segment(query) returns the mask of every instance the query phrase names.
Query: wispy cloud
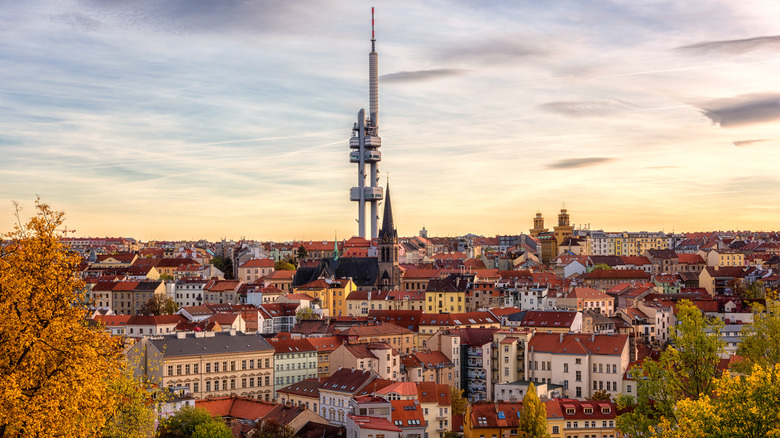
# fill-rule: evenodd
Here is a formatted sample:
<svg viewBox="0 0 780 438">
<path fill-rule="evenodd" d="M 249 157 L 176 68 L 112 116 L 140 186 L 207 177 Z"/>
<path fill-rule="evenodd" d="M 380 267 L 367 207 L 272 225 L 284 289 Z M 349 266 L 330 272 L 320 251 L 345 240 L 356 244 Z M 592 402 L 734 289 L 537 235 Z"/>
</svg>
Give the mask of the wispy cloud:
<svg viewBox="0 0 780 438">
<path fill-rule="evenodd" d="M 588 167 L 606 163 L 615 160 L 614 158 L 604 157 L 584 157 L 582 158 L 563 159 L 547 165 L 547 168 L 552 169 L 568 169 Z"/>
<path fill-rule="evenodd" d="M 714 123 L 726 128 L 771 121 L 780 119 L 780 94 L 772 93 L 752 93 L 729 98 L 710 101 L 699 106 L 703 114 Z"/>
<path fill-rule="evenodd" d="M 426 81 L 445 77 L 458 76 L 465 74 L 468 70 L 462 69 L 430 69 L 432 70 L 402 71 L 383 75 L 379 78 L 385 83 L 413 82 Z"/>
<path fill-rule="evenodd" d="M 776 36 L 766 36 L 743 39 L 724 40 L 716 41 L 706 41 L 684 46 L 678 47 L 677 50 L 683 52 L 703 53 L 716 52 L 721 52 L 733 54 L 739 54 L 761 49 L 776 49 L 780 48 L 780 35 Z"/>
<path fill-rule="evenodd" d="M 539 105 L 540 109 L 550 112 L 560 114 L 571 117 L 601 117 L 615 114 L 632 108 L 632 105 L 620 100 L 592 100 L 590 101 L 560 101 L 550 102 Z"/>
<path fill-rule="evenodd" d="M 498 65 L 515 63 L 527 58 L 550 54 L 550 49 L 536 46 L 515 37 L 490 39 L 479 41 L 469 41 L 453 44 L 440 50 L 436 56 L 439 61 L 450 63 L 461 63 L 481 65 Z"/>
<path fill-rule="evenodd" d="M 734 141 L 733 144 L 738 147 L 743 147 L 752 145 L 758 143 L 765 142 L 768 140 L 766 139 L 754 139 L 752 140 L 744 140 Z"/>
<path fill-rule="evenodd" d="M 51 16 L 51 22 L 69 25 L 75 30 L 86 31 L 98 31 L 102 26 L 101 21 L 86 14 L 78 12 L 72 12 L 68 13 L 64 13 Z"/>
</svg>

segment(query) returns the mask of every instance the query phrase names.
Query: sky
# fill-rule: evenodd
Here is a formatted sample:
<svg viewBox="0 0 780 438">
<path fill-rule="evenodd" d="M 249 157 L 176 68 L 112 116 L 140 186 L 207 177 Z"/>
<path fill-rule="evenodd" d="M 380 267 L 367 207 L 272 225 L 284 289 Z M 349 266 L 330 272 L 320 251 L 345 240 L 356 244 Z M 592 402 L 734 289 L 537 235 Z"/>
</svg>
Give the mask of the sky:
<svg viewBox="0 0 780 438">
<path fill-rule="evenodd" d="M 23 205 L 22 217 L 32 214 L 36 197 L 67 214 L 67 226 L 78 236 L 126 236 L 143 240 L 232 239 L 282 240 L 347 238 L 357 233 L 357 204 L 349 201 L 349 188 L 357 183 L 357 166 L 348 162 L 348 140 L 359 109 L 368 107 L 368 53 L 370 49 L 370 8 L 375 5 L 380 77 L 381 180 L 390 182 L 395 222 L 401 236 L 415 235 L 423 226 L 436 236 L 517 234 L 527 232 L 538 210 L 551 227 L 564 203 L 575 226 L 614 231 L 776 230 L 780 221 L 780 2 L 772 0 L 709 1 L 393 1 L 97 0 L 0 0 L 0 230 L 10 230 L 15 221 L 12 200 Z"/>
</svg>

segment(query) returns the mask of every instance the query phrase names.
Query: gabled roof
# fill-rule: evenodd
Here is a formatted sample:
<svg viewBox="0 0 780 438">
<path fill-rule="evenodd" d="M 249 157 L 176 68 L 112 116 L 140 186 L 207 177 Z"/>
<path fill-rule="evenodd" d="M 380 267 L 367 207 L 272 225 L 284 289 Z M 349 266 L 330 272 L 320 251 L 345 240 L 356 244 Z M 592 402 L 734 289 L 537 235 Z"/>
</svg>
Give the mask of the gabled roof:
<svg viewBox="0 0 780 438">
<path fill-rule="evenodd" d="M 218 397 L 195 401 L 195 406 L 207 410 L 212 416 L 223 417 L 221 418 L 229 417 L 254 421 L 265 416 L 273 410 L 279 404 L 266 402 L 240 397 Z"/>
<path fill-rule="evenodd" d="M 312 352 L 316 350 L 309 340 L 308 338 L 294 339 L 278 339 L 272 338 L 267 340 L 274 349 L 276 354 L 303 352 Z"/>
<path fill-rule="evenodd" d="M 355 422 L 356 426 L 361 429 L 372 430 L 378 430 L 394 432 L 401 432 L 403 431 L 384 417 L 358 416 L 354 415 L 348 415 L 348 418 Z"/>
<path fill-rule="evenodd" d="M 545 352 L 557 354 L 588 354 L 611 355 L 621 355 L 627 346 L 628 335 L 574 334 L 558 334 L 536 333 L 528 343 L 529 351 L 532 347 L 535 352 Z"/>
<path fill-rule="evenodd" d="M 247 352 L 256 351 L 261 352 L 272 351 L 273 347 L 263 338 L 253 334 L 222 332 L 217 332 L 212 336 L 196 337 L 189 333 L 183 338 L 179 338 L 175 335 L 171 336 L 167 335 L 160 339 L 150 339 L 149 342 L 166 357 L 176 357 L 206 355 L 214 354 L 221 355 L 238 352 Z"/>
<path fill-rule="evenodd" d="M 320 391 L 331 391 L 355 394 L 372 380 L 376 378 L 376 374 L 366 371 L 342 368 L 338 370 L 325 380 L 320 387 Z"/>
<path fill-rule="evenodd" d="M 417 382 L 418 400 L 422 403 L 435 403 L 441 406 L 447 405 L 451 405 L 451 396 L 449 386 L 444 384 L 438 384 L 434 382 Z"/>
<path fill-rule="evenodd" d="M 520 323 L 521 326 L 528 327 L 540 327 L 544 328 L 567 327 L 571 327 L 577 315 L 577 311 L 544 311 L 530 310 L 525 312 L 525 316 Z"/>
<path fill-rule="evenodd" d="M 573 298 L 587 300 L 610 300 L 612 297 L 603 292 L 593 288 L 587 287 L 576 287 L 568 294 L 567 298 Z"/>
<path fill-rule="evenodd" d="M 385 397 L 392 393 L 398 394 L 402 396 L 414 396 L 418 394 L 417 384 L 413 382 L 395 382 L 379 390 L 375 391 L 376 394 Z"/>
<path fill-rule="evenodd" d="M 183 315 L 177 314 L 171 315 L 136 315 L 129 318 L 126 323 L 128 325 L 175 325 L 181 322 L 185 322 L 188 320 Z"/>
<path fill-rule="evenodd" d="M 393 424 L 400 428 L 409 427 L 425 427 L 426 423 L 422 408 L 421 408 L 416 400 L 395 400 L 391 401 L 392 408 L 391 413 L 391 417 Z"/>
</svg>

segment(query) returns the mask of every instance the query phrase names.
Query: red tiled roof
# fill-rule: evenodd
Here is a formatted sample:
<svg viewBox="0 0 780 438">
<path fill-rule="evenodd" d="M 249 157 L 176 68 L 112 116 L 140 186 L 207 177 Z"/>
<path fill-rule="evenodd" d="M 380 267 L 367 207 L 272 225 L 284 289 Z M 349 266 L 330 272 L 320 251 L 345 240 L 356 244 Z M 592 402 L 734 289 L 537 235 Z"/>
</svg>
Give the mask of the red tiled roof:
<svg viewBox="0 0 780 438">
<path fill-rule="evenodd" d="M 586 354 L 590 353 L 604 355 L 621 355 L 627 346 L 628 335 L 558 334 L 536 333 L 528 343 L 529 350 L 533 347 L 535 352 L 547 352 L 559 354 Z"/>
<path fill-rule="evenodd" d="M 195 406 L 207 410 L 212 416 L 223 417 L 230 417 L 254 421 L 265 416 L 275 408 L 279 404 L 265 402 L 239 397 L 219 397 L 202 400 L 195 400 Z"/>
<path fill-rule="evenodd" d="M 364 416 L 348 415 L 348 417 L 354 421 L 359 428 L 370 430 L 379 430 L 395 432 L 401 432 L 403 431 L 384 417 L 376 417 Z"/>
</svg>

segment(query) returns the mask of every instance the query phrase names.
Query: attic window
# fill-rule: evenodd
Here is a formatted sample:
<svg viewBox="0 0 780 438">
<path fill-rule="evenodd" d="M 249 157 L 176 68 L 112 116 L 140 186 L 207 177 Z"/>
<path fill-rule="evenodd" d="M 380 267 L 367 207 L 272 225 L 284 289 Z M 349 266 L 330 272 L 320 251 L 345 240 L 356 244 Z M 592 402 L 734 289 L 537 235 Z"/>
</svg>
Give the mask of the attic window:
<svg viewBox="0 0 780 438">
<path fill-rule="evenodd" d="M 566 414 L 569 415 L 573 415 L 575 413 L 575 409 L 573 408 L 567 408 L 566 410 Z"/>
<path fill-rule="evenodd" d="M 498 419 L 502 419 L 502 420 L 506 418 L 504 413 L 503 411 L 499 411 L 497 415 Z"/>
</svg>

